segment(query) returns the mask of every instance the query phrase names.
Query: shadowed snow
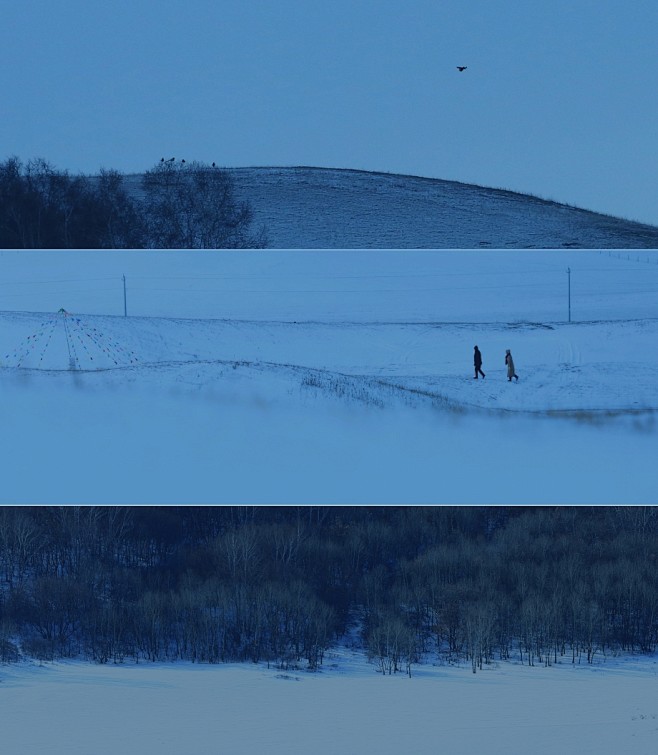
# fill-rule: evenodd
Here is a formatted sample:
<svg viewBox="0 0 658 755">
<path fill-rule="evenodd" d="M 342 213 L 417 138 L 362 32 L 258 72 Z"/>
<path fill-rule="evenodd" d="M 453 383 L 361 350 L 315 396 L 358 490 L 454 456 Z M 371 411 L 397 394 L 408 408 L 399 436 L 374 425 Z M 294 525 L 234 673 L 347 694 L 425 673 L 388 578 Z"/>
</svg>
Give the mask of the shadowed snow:
<svg viewBox="0 0 658 755">
<path fill-rule="evenodd" d="M 579 753 L 653 755 L 658 731 L 658 708 L 655 697 L 656 665 L 653 660 L 633 661 L 607 659 L 605 666 L 573 667 L 569 663 L 548 668 L 500 664 L 474 675 L 466 668 L 427 665 L 415 667 L 413 676 L 381 677 L 361 655 L 343 649 L 327 654 L 324 670 L 314 675 L 301 671 L 282 672 L 259 665 L 202 666 L 187 664 L 100 666 L 78 663 L 59 663 L 45 666 L 23 665 L 0 668 L 0 699 L 3 715 L 3 743 L 9 752 L 60 755 L 113 755 L 118 752 L 169 755 L 223 752 L 239 755 L 266 752 L 275 755 L 362 753 L 434 755 L 438 751 L 461 755 L 488 753 L 495 755 L 546 755 Z"/>
</svg>

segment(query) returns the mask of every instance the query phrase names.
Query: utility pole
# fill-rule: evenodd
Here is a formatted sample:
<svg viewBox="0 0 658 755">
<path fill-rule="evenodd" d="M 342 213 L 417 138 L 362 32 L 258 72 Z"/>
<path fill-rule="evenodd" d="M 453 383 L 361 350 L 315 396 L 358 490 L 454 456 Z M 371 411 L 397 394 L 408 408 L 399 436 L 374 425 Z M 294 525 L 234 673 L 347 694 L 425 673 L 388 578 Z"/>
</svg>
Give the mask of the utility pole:
<svg viewBox="0 0 658 755">
<path fill-rule="evenodd" d="M 123 278 L 123 286 L 124 308 L 124 317 L 128 316 L 127 315 L 127 306 L 126 285 L 126 277 L 124 273 Z"/>
<path fill-rule="evenodd" d="M 571 323 L 571 285 L 570 280 L 571 272 L 570 268 L 567 268 L 568 280 L 568 322 Z"/>
</svg>

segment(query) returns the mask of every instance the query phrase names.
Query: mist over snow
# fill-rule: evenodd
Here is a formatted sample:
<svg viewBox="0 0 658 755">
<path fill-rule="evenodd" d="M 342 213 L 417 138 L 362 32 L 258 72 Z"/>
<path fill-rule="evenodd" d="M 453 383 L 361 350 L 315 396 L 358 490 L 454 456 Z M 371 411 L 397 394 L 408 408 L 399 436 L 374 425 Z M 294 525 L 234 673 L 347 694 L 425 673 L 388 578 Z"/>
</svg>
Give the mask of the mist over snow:
<svg viewBox="0 0 658 755">
<path fill-rule="evenodd" d="M 1 503 L 167 504 L 459 503 L 655 503 L 658 386 L 658 253 L 625 251 L 354 251 L 162 252 L 3 252 L 0 256 L 0 388 L 4 401 L 0 440 L 4 469 Z M 505 375 L 504 351 L 511 348 L 520 380 L 510 384 Z M 473 380 L 473 345 L 482 349 L 486 379 Z M 568 267 L 571 272 L 571 323 L 568 319 Z M 128 316 L 124 318 L 123 275 Z"/>
</svg>

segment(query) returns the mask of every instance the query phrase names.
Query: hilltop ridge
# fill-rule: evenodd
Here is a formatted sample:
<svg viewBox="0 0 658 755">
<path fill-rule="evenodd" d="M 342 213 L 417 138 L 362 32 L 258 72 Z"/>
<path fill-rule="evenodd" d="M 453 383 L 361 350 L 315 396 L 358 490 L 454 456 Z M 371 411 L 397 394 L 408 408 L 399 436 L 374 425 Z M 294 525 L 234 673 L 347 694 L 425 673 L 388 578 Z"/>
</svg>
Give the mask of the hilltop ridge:
<svg viewBox="0 0 658 755">
<path fill-rule="evenodd" d="M 658 227 L 599 213 L 527 194 L 442 179 L 364 171 L 354 169 L 299 166 L 295 167 L 247 167 L 223 168 L 233 177 L 237 199 L 251 203 L 255 228 L 266 227 L 269 249 L 470 249 L 577 248 L 600 249 L 658 249 Z M 127 187 L 135 195 L 141 195 L 141 174 L 125 175 Z"/>
</svg>

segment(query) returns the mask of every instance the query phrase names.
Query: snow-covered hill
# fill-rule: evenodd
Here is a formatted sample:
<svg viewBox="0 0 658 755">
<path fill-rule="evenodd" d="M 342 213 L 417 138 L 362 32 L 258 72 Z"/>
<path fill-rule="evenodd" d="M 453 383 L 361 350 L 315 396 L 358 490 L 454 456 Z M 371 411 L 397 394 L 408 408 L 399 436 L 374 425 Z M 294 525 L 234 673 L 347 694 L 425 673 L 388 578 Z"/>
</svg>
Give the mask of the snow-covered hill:
<svg viewBox="0 0 658 755">
<path fill-rule="evenodd" d="M 359 171 L 302 167 L 272 168 L 233 168 L 228 170 L 234 178 L 238 195 L 253 205 L 255 226 L 266 226 L 270 247 L 279 249 L 416 248 L 592 248 L 601 249 L 658 248 L 658 228 L 591 212 L 519 193 L 436 179 Z M 129 181 L 134 191 L 138 191 L 140 177 L 132 176 Z"/>
<path fill-rule="evenodd" d="M 0 288 L 0 389 L 4 402 L 0 449 L 7 470 L 0 493 L 2 503 L 655 503 L 658 495 L 654 467 L 658 402 L 658 358 L 652 346 L 658 339 L 658 254 L 569 251 L 264 251 L 254 252 L 3 252 L 0 257 L 3 284 Z M 483 353 L 486 380 L 473 381 L 472 354 L 476 342 Z M 503 361 L 506 348 L 513 351 L 520 382 L 508 384 Z M 568 268 L 571 272 L 572 322 L 568 322 Z M 124 273 L 129 317 L 122 317 Z"/>
</svg>

